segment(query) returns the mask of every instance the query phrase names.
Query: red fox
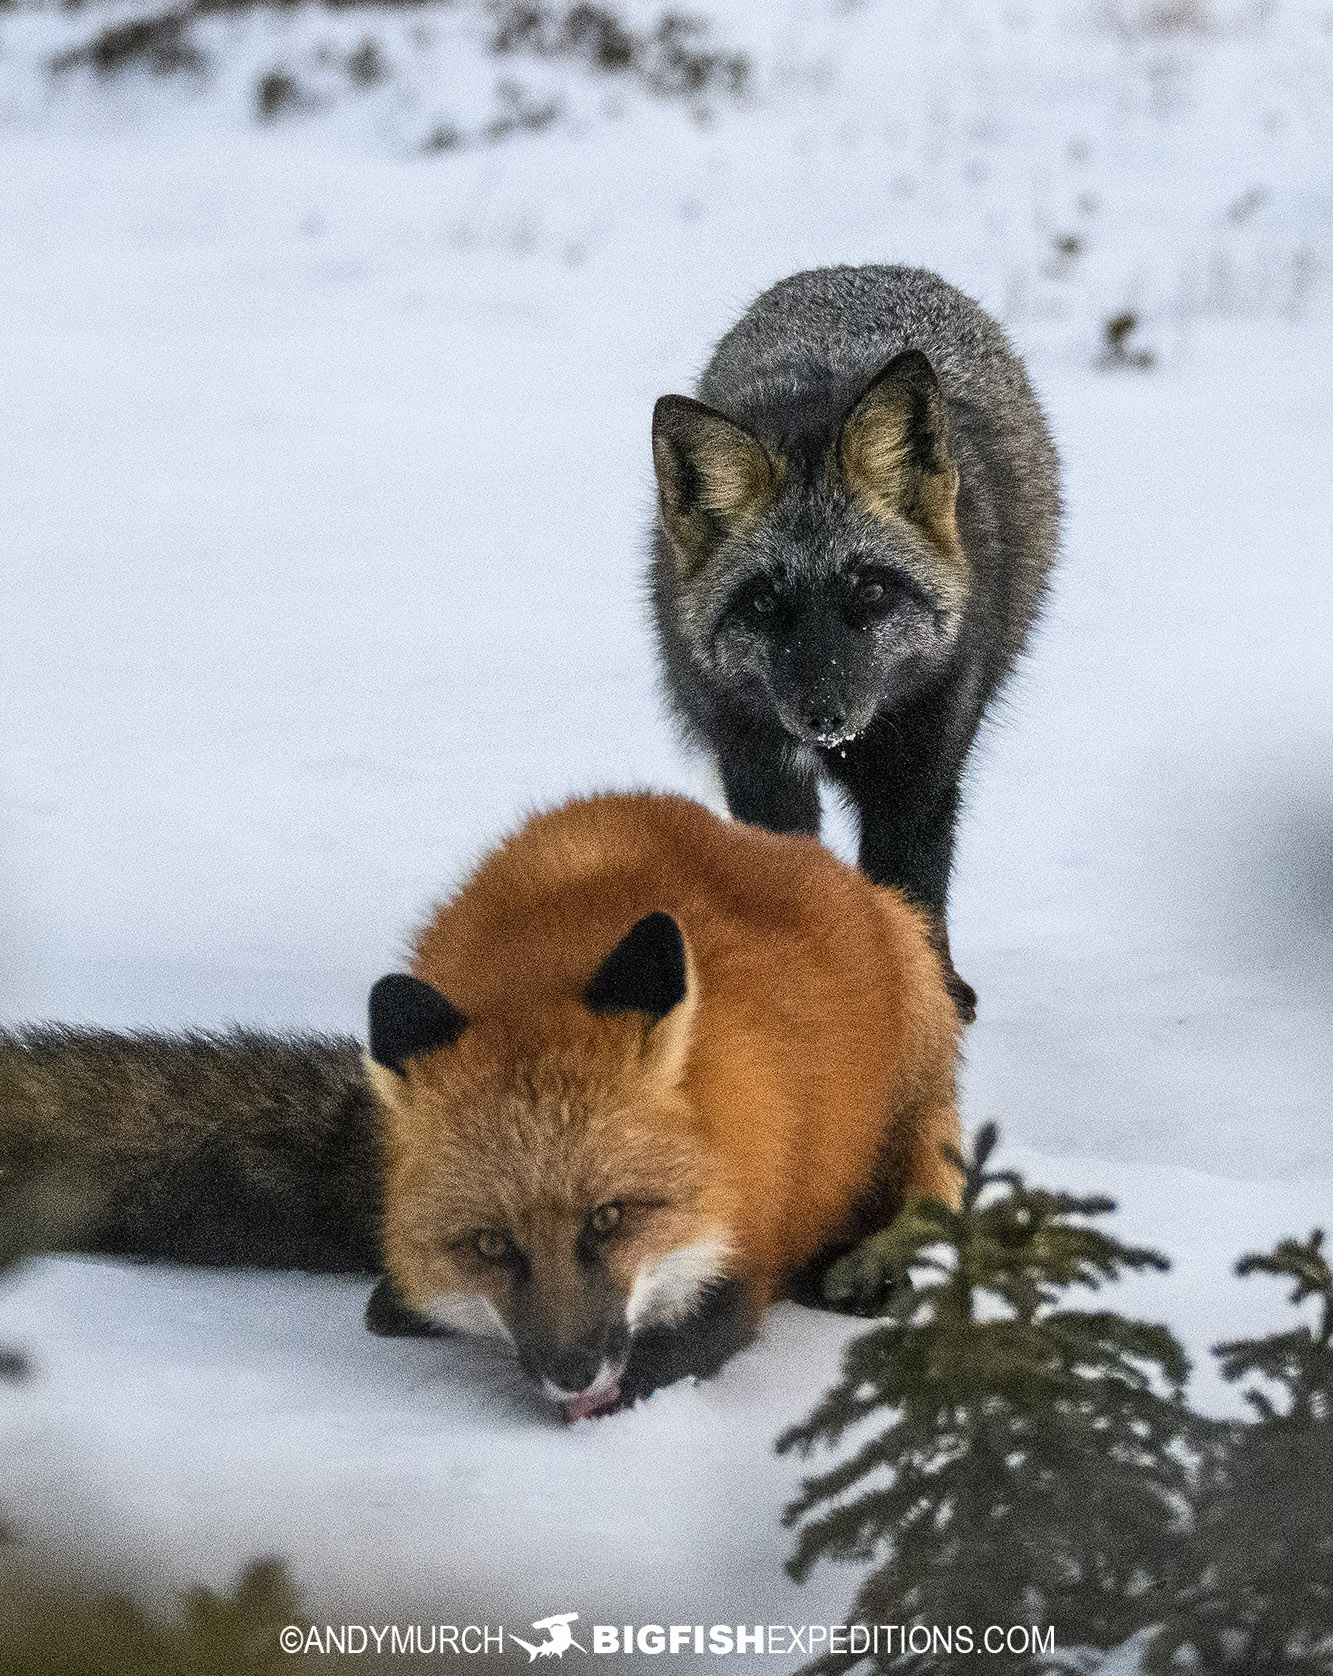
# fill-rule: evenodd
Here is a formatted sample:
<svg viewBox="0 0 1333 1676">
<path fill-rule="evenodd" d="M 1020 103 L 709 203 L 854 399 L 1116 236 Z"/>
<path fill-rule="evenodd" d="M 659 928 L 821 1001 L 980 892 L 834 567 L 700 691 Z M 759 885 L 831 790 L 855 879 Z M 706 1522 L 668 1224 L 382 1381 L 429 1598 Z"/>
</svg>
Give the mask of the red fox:
<svg viewBox="0 0 1333 1676">
<path fill-rule="evenodd" d="M 384 1167 L 382 1318 L 400 1305 L 435 1324 L 503 1337 L 568 1420 L 610 1410 L 685 1374 L 707 1375 L 754 1337 L 762 1310 L 817 1258 L 885 1225 L 911 1194 L 955 1201 L 957 1016 L 925 916 L 805 836 L 780 836 L 721 819 L 684 797 L 640 793 L 580 800 L 531 820 L 488 857 L 420 934 L 410 975 L 383 977 L 371 992 L 367 1072 L 381 1108 Z"/>
</svg>

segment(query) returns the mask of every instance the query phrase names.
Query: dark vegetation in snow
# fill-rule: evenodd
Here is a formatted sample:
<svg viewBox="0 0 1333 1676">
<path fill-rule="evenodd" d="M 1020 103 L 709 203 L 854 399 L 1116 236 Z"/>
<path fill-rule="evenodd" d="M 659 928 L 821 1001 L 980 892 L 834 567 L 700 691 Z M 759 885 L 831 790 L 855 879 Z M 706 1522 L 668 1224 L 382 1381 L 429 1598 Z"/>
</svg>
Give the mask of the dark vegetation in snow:
<svg viewBox="0 0 1333 1676">
<path fill-rule="evenodd" d="M 1306 1241 L 1284 1240 L 1270 1253 L 1245 1255 L 1236 1266 L 1238 1275 L 1269 1275 L 1291 1281 L 1290 1303 L 1315 1308 L 1315 1317 L 1261 1338 L 1222 1343 L 1214 1349 L 1227 1380 L 1254 1380 L 1245 1393 L 1255 1418 L 1228 1426 L 1206 1463 L 1197 1491 L 1191 1528 L 1179 1551 L 1166 1622 L 1151 1644 L 1145 1663 L 1152 1676 L 1194 1672 L 1201 1676 L 1308 1676 L 1333 1671 L 1333 1273 L 1318 1229 Z"/>
<path fill-rule="evenodd" d="M 1114 1202 L 1031 1188 L 1017 1172 L 988 1168 L 997 1133 L 986 1125 L 969 1160 L 961 1209 L 926 1202 L 844 1261 L 899 1274 L 883 1323 L 847 1347 L 841 1378 L 811 1415 L 778 1439 L 779 1452 L 837 1446 L 851 1434 L 855 1447 L 828 1470 L 806 1479 L 784 1518 L 800 1532 L 788 1570 L 801 1582 L 821 1559 L 877 1562 L 852 1603 L 851 1622 L 916 1626 L 1040 1625 L 1054 1630 L 1054 1648 L 1024 1647 L 986 1661 L 996 1671 L 1095 1670 L 1103 1653 L 1145 1634 L 1151 1675 L 1327 1676 L 1333 1666 L 1333 1279 L 1319 1233 L 1240 1260 L 1237 1271 L 1290 1278 L 1293 1304 L 1318 1304 L 1318 1321 L 1214 1348 L 1227 1380 L 1260 1379 L 1247 1393 L 1255 1419 L 1224 1425 L 1192 1413 L 1185 1400 L 1188 1360 L 1168 1328 L 1111 1312 L 1067 1307 L 1070 1288 L 1096 1289 L 1126 1273 L 1166 1266 L 1158 1252 L 1127 1246 L 1092 1225 Z M 976 1649 L 926 1639 L 921 1652 L 827 1653 L 813 1668 L 830 1673 L 863 1665 L 921 1676 L 971 1669 Z"/>
<path fill-rule="evenodd" d="M 293 1664 L 280 1648 L 279 1635 L 284 1626 L 303 1620 L 299 1601 L 280 1564 L 262 1560 L 246 1567 L 232 1592 L 220 1595 L 201 1587 L 189 1591 L 170 1620 L 160 1621 L 124 1595 L 85 1591 L 33 1577 L 0 1587 L 0 1676 L 148 1676 L 268 1676 Z M 343 1660 L 320 1660 L 321 1666 L 342 1667 Z"/>
<path fill-rule="evenodd" d="M 735 97 L 746 91 L 751 65 L 744 52 L 715 45 L 705 20 L 669 9 L 646 27 L 633 27 L 614 7 L 583 2 L 565 6 L 526 0 L 488 0 L 474 11 L 484 49 L 499 60 L 565 60 L 591 74 L 634 86 L 656 97 L 697 103 L 716 96 Z M 210 19 L 241 14 L 279 15 L 292 9 L 297 0 L 184 0 L 180 4 L 150 10 L 106 24 L 50 59 L 50 71 L 58 79 L 83 68 L 102 80 L 136 69 L 154 76 L 208 77 L 216 68 L 216 48 L 200 40 L 200 26 Z M 497 115 L 470 133 L 448 124 L 437 125 L 423 149 L 444 150 L 468 142 L 494 144 L 516 133 L 547 128 L 564 113 L 561 100 L 534 98 L 510 75 L 497 84 Z M 338 96 L 328 75 L 308 84 L 291 65 L 278 65 L 258 75 L 253 108 L 260 121 L 329 106 Z M 354 93 L 394 81 L 394 60 L 375 33 L 368 33 L 348 52 L 330 46 L 322 54 L 323 67 L 340 69 L 343 93 Z M 393 12 L 418 9 L 430 0 L 322 0 L 330 12 L 358 10 Z"/>
<path fill-rule="evenodd" d="M 1125 310 L 1110 317 L 1104 322 L 1101 364 L 1107 369 L 1124 368 L 1138 370 L 1150 370 L 1155 364 L 1156 358 L 1152 350 L 1138 343 L 1141 322 L 1135 311 Z"/>
<path fill-rule="evenodd" d="M 49 1575 L 23 1552 L 21 1511 L 12 1509 L 0 1528 L 0 1676 L 230 1676 L 239 1672 L 259 1676 L 282 1667 L 278 1631 L 299 1615 L 299 1602 L 280 1564 L 261 1560 L 246 1568 L 232 1593 L 220 1597 L 202 1587 L 188 1592 L 174 1621 L 160 1622 L 123 1594 L 101 1593 Z M 0 1280 L 30 1256 L 65 1244 L 88 1213 L 95 1196 L 85 1181 L 35 1158 L 32 1167 L 12 1170 L 0 1178 Z M 30 1370 L 18 1347 L 0 1347 L 0 1385 L 24 1379 Z"/>
<path fill-rule="evenodd" d="M 1189 1454 L 1203 1428 L 1183 1402 L 1189 1362 L 1168 1328 L 1115 1314 L 1067 1307 L 1071 1287 L 1096 1288 L 1126 1272 L 1167 1267 L 1158 1252 L 1126 1246 L 1091 1224 L 1114 1204 L 1029 1187 L 1017 1173 L 989 1168 L 996 1132 L 990 1125 L 978 1137 L 958 1211 L 927 1201 L 881 1238 L 878 1259 L 913 1280 L 895 1291 L 883 1324 L 848 1347 L 841 1379 L 810 1417 L 778 1440 L 781 1451 L 837 1442 L 861 1421 L 879 1420 L 882 1426 L 833 1469 L 807 1480 L 784 1517 L 803 1526 L 789 1570 L 799 1582 L 820 1558 L 869 1559 L 886 1544 L 889 1555 L 864 1583 L 851 1610 L 856 1622 L 937 1625 L 1036 1624 L 1054 1626 L 1057 1648 L 1118 1646 L 1143 1624 L 1144 1604 L 1160 1585 L 1186 1498 Z M 877 1668 L 924 1672 L 969 1668 L 975 1655 L 964 1650 L 878 1660 Z M 1025 1655 L 991 1661 L 1000 1670 L 1036 1669 L 1041 1665 Z M 862 1661 L 852 1654 L 822 1659 L 821 1670 L 846 1670 Z"/>
<path fill-rule="evenodd" d="M 651 92 L 666 98 L 688 98 L 719 92 L 738 94 L 744 91 L 751 71 L 747 57 L 741 52 L 712 47 L 708 42 L 708 27 L 701 19 L 671 10 L 664 11 L 650 28 L 633 30 L 611 7 L 582 3 L 566 7 L 506 0 L 492 9 L 496 20 L 490 48 L 497 54 L 530 53 L 545 57 L 574 59 L 595 72 L 633 75 Z"/>
</svg>

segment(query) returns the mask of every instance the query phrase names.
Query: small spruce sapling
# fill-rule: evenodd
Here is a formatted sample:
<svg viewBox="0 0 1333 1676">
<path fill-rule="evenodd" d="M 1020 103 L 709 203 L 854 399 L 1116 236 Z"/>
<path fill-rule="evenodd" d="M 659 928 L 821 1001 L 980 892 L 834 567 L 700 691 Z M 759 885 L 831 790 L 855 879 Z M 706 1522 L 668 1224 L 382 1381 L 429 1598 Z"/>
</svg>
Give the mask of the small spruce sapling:
<svg viewBox="0 0 1333 1676">
<path fill-rule="evenodd" d="M 1233 1383 L 1259 1375 L 1259 1382 L 1244 1392 L 1255 1418 L 1228 1426 L 1199 1488 L 1193 1532 L 1185 1547 L 1171 1608 L 1144 1661 L 1149 1672 L 1200 1676 L 1333 1676 L 1333 1271 L 1323 1249 L 1324 1232 L 1317 1230 L 1304 1242 L 1286 1238 L 1269 1253 L 1245 1255 L 1237 1264 L 1238 1275 L 1267 1274 L 1292 1280 L 1291 1304 L 1315 1303 L 1314 1318 L 1267 1337 L 1222 1343 L 1214 1348 L 1225 1378 Z"/>
<path fill-rule="evenodd" d="M 1029 1188 L 1017 1172 L 988 1169 L 997 1134 L 990 1124 L 978 1134 L 958 1211 L 928 1199 L 911 1204 L 888 1231 L 854 1250 L 830 1278 L 846 1292 L 871 1295 L 892 1271 L 912 1280 L 890 1292 L 884 1320 L 845 1350 L 841 1379 L 808 1418 L 778 1439 L 779 1452 L 838 1444 L 851 1429 L 870 1422 L 874 1430 L 848 1458 L 804 1482 L 784 1521 L 802 1528 L 788 1571 L 801 1582 L 821 1558 L 875 1563 L 851 1609 L 854 1623 L 974 1629 L 978 1645 L 936 1643 L 919 1654 L 897 1640 L 864 1660 L 873 1669 L 906 1672 L 972 1671 L 985 1625 L 1027 1625 L 1055 1631 L 1055 1647 L 987 1658 L 988 1671 L 1079 1668 L 1076 1649 L 1115 1647 L 1147 1622 L 1181 1524 L 1195 1423 L 1182 1398 L 1189 1363 L 1168 1328 L 1115 1314 L 1064 1308 L 1064 1295 L 1073 1285 L 1095 1289 L 1126 1272 L 1167 1268 L 1160 1253 L 1122 1244 L 1089 1223 L 1114 1209 L 1112 1200 Z M 815 1670 L 849 1670 L 864 1661 L 852 1652 L 826 1655 Z"/>
</svg>

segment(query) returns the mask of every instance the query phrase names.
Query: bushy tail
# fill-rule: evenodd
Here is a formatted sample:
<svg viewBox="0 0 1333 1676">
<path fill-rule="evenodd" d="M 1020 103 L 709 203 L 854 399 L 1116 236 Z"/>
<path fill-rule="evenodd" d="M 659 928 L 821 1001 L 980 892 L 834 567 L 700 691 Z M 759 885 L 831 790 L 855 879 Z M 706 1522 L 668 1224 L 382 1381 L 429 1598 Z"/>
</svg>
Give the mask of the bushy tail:
<svg viewBox="0 0 1333 1676">
<path fill-rule="evenodd" d="M 66 1248 L 176 1262 L 349 1272 L 378 1270 L 381 1175 L 373 1102 L 361 1071 L 359 1044 L 349 1038 L 269 1035 L 239 1030 L 217 1035 L 128 1033 L 36 1026 L 0 1035 L 0 1198 L 18 1204 L 28 1184 L 66 1178 L 85 1209 L 63 1242 Z"/>
</svg>

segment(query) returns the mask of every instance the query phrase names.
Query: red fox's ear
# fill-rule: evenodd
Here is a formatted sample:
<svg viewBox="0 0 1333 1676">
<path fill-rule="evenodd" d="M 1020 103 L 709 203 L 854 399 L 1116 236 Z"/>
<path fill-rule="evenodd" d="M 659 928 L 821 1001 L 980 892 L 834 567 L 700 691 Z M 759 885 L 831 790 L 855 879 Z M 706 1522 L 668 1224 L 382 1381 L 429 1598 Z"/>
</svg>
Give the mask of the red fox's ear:
<svg viewBox="0 0 1333 1676">
<path fill-rule="evenodd" d="M 658 1089 L 675 1088 L 684 1068 L 691 1035 L 696 992 L 691 977 L 689 954 L 679 925 L 668 913 L 655 912 L 638 921 L 601 964 L 584 992 L 585 1003 L 592 1011 L 604 1015 L 638 1015 L 646 1024 L 640 1041 L 641 1065 Z"/>
<path fill-rule="evenodd" d="M 742 427 L 704 404 L 675 394 L 658 399 L 653 413 L 652 440 L 662 522 L 670 542 L 688 574 L 702 567 L 727 537 L 755 520 L 772 499 L 779 484 L 779 468 L 761 442 Z"/>
<path fill-rule="evenodd" d="M 584 993 L 585 1004 L 599 1014 L 644 1013 L 656 1025 L 685 999 L 689 985 L 684 940 L 677 922 L 665 912 L 655 912 L 638 921 L 599 966 Z"/>
<path fill-rule="evenodd" d="M 838 461 L 847 484 L 878 516 L 905 516 L 950 557 L 961 551 L 955 517 L 958 473 L 950 450 L 943 394 L 930 361 L 920 350 L 910 349 L 895 357 L 869 384 L 844 420 L 838 443 Z"/>
<path fill-rule="evenodd" d="M 431 985 L 407 975 L 391 974 L 377 981 L 370 992 L 368 1056 L 375 1065 L 403 1077 L 406 1060 L 415 1055 L 453 1046 L 467 1025 L 464 1015 Z"/>
</svg>

